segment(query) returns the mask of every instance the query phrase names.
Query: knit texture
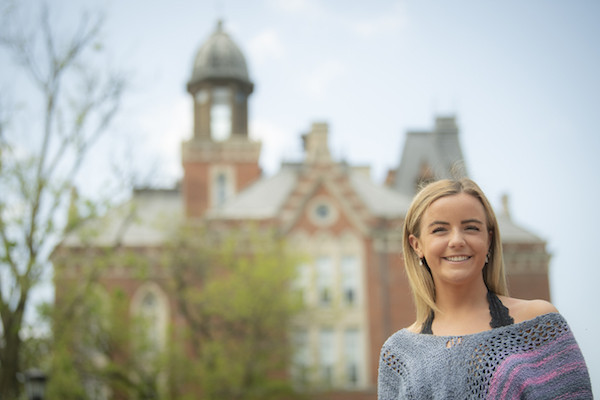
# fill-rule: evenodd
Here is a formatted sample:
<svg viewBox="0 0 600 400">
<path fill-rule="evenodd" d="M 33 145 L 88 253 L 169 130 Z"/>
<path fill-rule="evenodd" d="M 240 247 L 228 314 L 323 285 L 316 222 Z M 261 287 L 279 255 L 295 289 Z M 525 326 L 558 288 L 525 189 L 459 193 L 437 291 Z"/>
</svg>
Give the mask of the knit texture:
<svg viewBox="0 0 600 400">
<path fill-rule="evenodd" d="M 382 348 L 379 366 L 378 400 L 405 399 L 592 399 L 591 384 L 584 358 L 567 323 L 559 313 L 549 313 L 528 321 L 501 327 L 475 334 L 462 336 L 438 336 L 413 333 L 405 329 L 398 331 L 387 340 Z"/>
</svg>

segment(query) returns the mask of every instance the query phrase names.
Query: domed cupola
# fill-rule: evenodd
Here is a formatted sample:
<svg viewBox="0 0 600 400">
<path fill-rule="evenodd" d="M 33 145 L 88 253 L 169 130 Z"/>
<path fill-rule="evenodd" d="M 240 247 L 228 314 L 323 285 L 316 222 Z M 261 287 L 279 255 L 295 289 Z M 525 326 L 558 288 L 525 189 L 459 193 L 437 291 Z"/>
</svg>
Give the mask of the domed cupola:
<svg viewBox="0 0 600 400">
<path fill-rule="evenodd" d="M 252 85 L 249 76 L 245 58 L 240 49 L 223 29 L 223 23 L 219 20 L 216 30 L 200 48 L 195 58 L 192 75 L 188 85 L 192 86 L 197 83 L 207 80 L 220 79 L 236 79 L 243 83 Z"/>
<path fill-rule="evenodd" d="M 253 90 L 253 83 L 250 81 L 245 57 L 239 48 L 224 30 L 223 23 L 219 21 L 215 30 L 201 46 L 195 56 L 192 74 L 186 88 L 193 98 L 193 136 L 182 144 L 182 162 L 184 170 L 183 187 L 186 214 L 191 217 L 202 217 L 207 210 L 214 207 L 219 207 L 261 176 L 259 162 L 261 146 L 260 142 L 252 140 L 248 134 L 248 98 Z"/>
<path fill-rule="evenodd" d="M 223 23 L 219 21 L 216 29 L 213 33 L 200 48 L 196 55 L 191 78 L 187 85 L 188 92 L 194 97 L 194 137 L 198 139 L 211 140 L 220 142 L 234 138 L 246 137 L 248 133 L 248 121 L 247 100 L 253 89 L 253 84 L 249 78 L 248 70 L 245 58 L 240 49 L 223 29 Z"/>
</svg>

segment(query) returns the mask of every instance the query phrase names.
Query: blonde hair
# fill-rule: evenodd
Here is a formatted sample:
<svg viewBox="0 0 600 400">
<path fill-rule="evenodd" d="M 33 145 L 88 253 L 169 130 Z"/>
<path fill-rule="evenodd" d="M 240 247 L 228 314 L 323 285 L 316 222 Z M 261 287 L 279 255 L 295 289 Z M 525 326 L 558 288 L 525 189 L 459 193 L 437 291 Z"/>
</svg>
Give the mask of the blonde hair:
<svg viewBox="0 0 600 400">
<path fill-rule="evenodd" d="M 414 298 L 418 323 L 423 323 L 432 311 L 437 311 L 435 300 L 435 288 L 432 276 L 428 267 L 419 264 L 419 257 L 410 244 L 410 234 L 419 238 L 422 218 L 425 212 L 433 202 L 443 197 L 464 193 L 468 194 L 478 199 L 483 206 L 485 212 L 488 231 L 492 233 L 489 254 L 489 260 L 483 270 L 483 278 L 486 285 L 489 290 L 499 295 L 508 295 L 502 251 L 502 245 L 496 216 L 488 200 L 478 185 L 467 177 L 456 180 L 442 180 L 433 182 L 427 185 L 418 192 L 408 209 L 404 224 L 403 235 L 403 254 L 405 267 Z"/>
</svg>

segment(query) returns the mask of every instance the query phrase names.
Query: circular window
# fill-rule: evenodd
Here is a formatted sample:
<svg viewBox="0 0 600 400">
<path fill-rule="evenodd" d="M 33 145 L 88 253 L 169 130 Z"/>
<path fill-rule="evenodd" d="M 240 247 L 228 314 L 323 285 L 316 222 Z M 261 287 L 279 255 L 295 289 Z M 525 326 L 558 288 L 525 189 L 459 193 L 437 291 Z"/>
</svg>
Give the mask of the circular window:
<svg viewBox="0 0 600 400">
<path fill-rule="evenodd" d="M 308 208 L 308 212 L 310 220 L 314 223 L 321 226 L 329 225 L 333 223 L 337 220 L 338 214 L 336 209 L 327 198 L 317 198 L 313 200 Z"/>
</svg>

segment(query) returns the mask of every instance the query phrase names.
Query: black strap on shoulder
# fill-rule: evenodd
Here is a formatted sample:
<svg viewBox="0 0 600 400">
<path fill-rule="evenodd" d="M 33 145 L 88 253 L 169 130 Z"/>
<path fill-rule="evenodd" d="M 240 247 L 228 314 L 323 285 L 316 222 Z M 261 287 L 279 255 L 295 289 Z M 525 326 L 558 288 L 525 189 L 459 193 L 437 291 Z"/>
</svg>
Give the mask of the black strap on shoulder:
<svg viewBox="0 0 600 400">
<path fill-rule="evenodd" d="M 514 319 L 510 316 L 508 308 L 504 306 L 496 294 L 488 290 L 487 297 L 491 319 L 490 324 L 490 328 L 496 328 L 511 325 L 514 323 Z M 434 318 L 434 313 L 432 310 L 423 324 L 420 333 L 423 334 L 433 334 L 432 329 L 432 325 Z"/>
<path fill-rule="evenodd" d="M 511 325 L 514 323 L 514 319 L 510 316 L 508 308 L 504 306 L 496 294 L 490 291 L 489 290 L 487 296 L 488 300 L 490 313 L 491 317 L 490 326 L 494 328 Z"/>
</svg>

